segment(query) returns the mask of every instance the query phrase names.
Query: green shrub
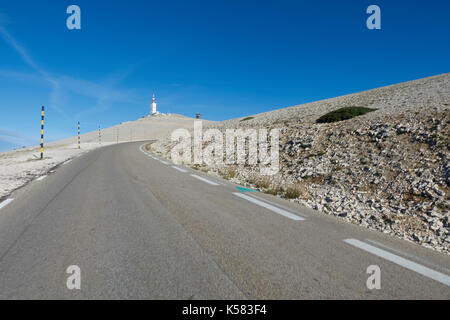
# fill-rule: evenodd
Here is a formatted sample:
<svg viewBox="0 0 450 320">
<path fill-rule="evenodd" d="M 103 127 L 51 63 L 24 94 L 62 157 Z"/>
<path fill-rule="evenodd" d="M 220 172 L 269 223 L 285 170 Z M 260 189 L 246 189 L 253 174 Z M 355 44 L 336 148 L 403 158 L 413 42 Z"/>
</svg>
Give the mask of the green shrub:
<svg viewBox="0 0 450 320">
<path fill-rule="evenodd" d="M 250 120 L 255 118 L 253 117 L 249 116 L 251 117 L 247 117 L 240 120 L 241 122 L 244 121 Z"/>
<path fill-rule="evenodd" d="M 345 120 L 371 112 L 378 110 L 376 109 L 364 107 L 345 107 L 330 112 L 320 117 L 316 122 L 319 123 L 329 123 L 341 121 Z"/>
</svg>

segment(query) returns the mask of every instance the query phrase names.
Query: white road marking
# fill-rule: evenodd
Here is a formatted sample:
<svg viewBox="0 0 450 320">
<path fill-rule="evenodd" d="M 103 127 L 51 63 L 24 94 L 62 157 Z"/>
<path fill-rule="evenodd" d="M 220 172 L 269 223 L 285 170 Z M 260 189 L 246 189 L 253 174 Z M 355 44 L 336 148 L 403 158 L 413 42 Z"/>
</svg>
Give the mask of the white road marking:
<svg viewBox="0 0 450 320">
<path fill-rule="evenodd" d="M 15 199 L 9 198 L 4 201 L 0 203 L 0 209 L 4 208 L 5 207 Z"/>
<path fill-rule="evenodd" d="M 173 168 L 181 172 L 182 172 L 186 173 L 187 171 L 187 170 L 174 166 L 171 167 Z"/>
<path fill-rule="evenodd" d="M 143 149 L 143 147 L 146 145 L 144 144 L 142 145 L 141 145 L 139 149 L 140 149 L 141 153 L 142 152 L 151 158 L 155 160 L 157 160 L 161 162 L 166 165 L 169 164 L 169 163 L 159 159 Z"/>
<path fill-rule="evenodd" d="M 70 159 L 66 161 L 62 164 L 64 165 L 69 163 L 73 160 Z"/>
<path fill-rule="evenodd" d="M 190 175 L 195 178 L 211 185 L 218 186 L 219 184 L 215 182 L 209 180 L 200 176 L 193 174 Z"/>
<path fill-rule="evenodd" d="M 258 200 L 254 198 L 238 192 L 233 192 L 233 194 L 237 196 L 255 204 L 263 207 L 281 215 L 291 219 L 294 220 L 298 221 L 305 220 L 305 219 L 296 215 L 292 214 L 292 213 L 274 206 L 265 202 Z"/>
<path fill-rule="evenodd" d="M 256 198 L 271 204 L 275 206 L 277 206 L 284 209 L 289 211 L 293 209 L 291 209 L 289 208 L 280 204 L 270 201 L 261 197 L 257 196 L 254 194 L 252 194 L 252 197 Z M 295 214 L 296 214 L 302 217 L 302 215 L 301 215 L 296 212 Z M 293 211 L 295 211 L 294 209 Z M 304 219 L 304 216 L 303 217 Z"/>
<path fill-rule="evenodd" d="M 400 251 L 378 242 L 370 239 L 364 239 L 367 241 L 372 243 L 376 245 L 376 246 L 383 247 L 389 250 L 397 253 L 404 256 L 412 258 L 417 261 L 419 261 L 426 265 L 428 264 L 428 265 L 442 270 L 446 272 L 450 273 L 450 269 L 448 269 L 444 267 L 436 265 L 418 257 L 414 255 L 410 254 Z"/>
<path fill-rule="evenodd" d="M 41 181 L 47 177 L 47 175 L 42 175 L 44 176 L 40 176 L 40 177 L 35 180 L 37 181 Z"/>
<path fill-rule="evenodd" d="M 358 248 L 373 254 L 403 267 L 439 282 L 448 286 L 450 286 L 450 276 L 444 274 L 436 271 L 414 262 L 393 254 L 389 252 L 370 245 L 358 240 L 354 239 L 347 239 L 343 241 Z"/>
</svg>

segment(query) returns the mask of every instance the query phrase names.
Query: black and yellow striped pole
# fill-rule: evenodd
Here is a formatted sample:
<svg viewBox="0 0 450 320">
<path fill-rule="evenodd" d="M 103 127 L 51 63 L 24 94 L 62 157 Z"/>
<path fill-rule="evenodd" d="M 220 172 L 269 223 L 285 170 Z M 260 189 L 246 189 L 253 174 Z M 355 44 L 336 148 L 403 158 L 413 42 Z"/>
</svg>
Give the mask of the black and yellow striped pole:
<svg viewBox="0 0 450 320">
<path fill-rule="evenodd" d="M 41 159 L 43 159 L 44 147 L 44 106 L 42 106 L 41 117 L 41 143 L 40 147 Z"/>
<path fill-rule="evenodd" d="M 101 130 L 99 125 L 98 127 L 98 139 L 100 146 L 101 144 Z"/>
<path fill-rule="evenodd" d="M 80 123 L 79 121 L 77 125 L 78 131 L 78 149 L 80 149 Z"/>
</svg>

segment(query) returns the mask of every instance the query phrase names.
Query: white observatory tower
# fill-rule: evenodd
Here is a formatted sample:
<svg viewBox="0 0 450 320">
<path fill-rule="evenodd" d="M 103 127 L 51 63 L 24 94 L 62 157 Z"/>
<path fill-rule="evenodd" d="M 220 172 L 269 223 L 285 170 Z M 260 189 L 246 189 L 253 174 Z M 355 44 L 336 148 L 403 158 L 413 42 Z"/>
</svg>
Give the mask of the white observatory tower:
<svg viewBox="0 0 450 320">
<path fill-rule="evenodd" d="M 155 99 L 155 95 L 153 94 L 152 102 L 151 107 L 150 114 L 153 115 L 157 114 L 156 104 Z"/>
</svg>

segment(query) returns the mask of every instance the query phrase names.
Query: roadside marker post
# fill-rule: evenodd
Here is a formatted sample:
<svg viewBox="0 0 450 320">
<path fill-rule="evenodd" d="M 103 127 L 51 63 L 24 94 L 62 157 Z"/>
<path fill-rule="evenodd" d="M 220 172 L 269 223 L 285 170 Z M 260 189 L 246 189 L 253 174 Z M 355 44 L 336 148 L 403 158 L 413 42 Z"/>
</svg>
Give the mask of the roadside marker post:
<svg viewBox="0 0 450 320">
<path fill-rule="evenodd" d="M 42 106 L 41 117 L 41 136 L 40 153 L 40 157 L 41 161 L 43 159 L 44 147 L 44 106 Z"/>
<path fill-rule="evenodd" d="M 80 149 L 80 123 L 79 121 L 77 125 L 78 127 L 78 149 Z"/>
<path fill-rule="evenodd" d="M 101 129 L 99 124 L 98 129 L 98 139 L 100 146 L 101 144 Z"/>
</svg>

